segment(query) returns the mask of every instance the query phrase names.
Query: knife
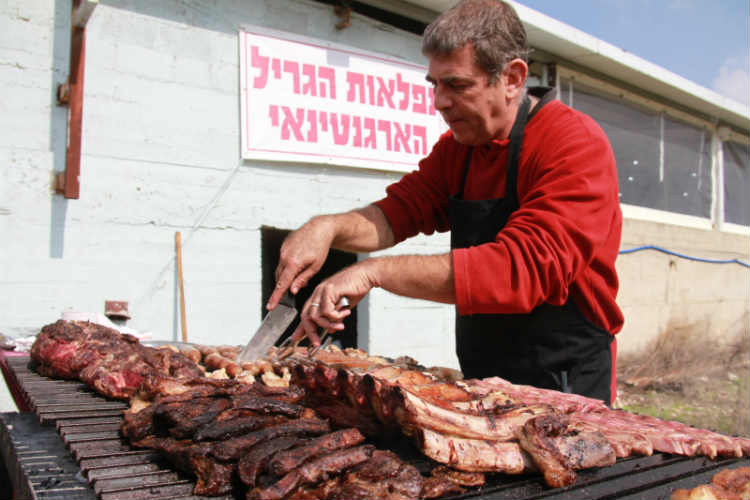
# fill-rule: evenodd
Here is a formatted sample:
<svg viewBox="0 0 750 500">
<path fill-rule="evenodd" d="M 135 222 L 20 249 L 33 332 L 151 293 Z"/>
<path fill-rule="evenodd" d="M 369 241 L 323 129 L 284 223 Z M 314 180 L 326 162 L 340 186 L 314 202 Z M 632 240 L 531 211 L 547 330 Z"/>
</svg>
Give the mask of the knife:
<svg viewBox="0 0 750 500">
<path fill-rule="evenodd" d="M 297 315 L 294 299 L 288 291 L 286 291 L 276 307 L 266 315 L 262 323 L 248 343 L 240 353 L 237 359 L 239 361 L 251 361 L 259 359 L 267 354 L 268 350 L 281 336 Z"/>
</svg>

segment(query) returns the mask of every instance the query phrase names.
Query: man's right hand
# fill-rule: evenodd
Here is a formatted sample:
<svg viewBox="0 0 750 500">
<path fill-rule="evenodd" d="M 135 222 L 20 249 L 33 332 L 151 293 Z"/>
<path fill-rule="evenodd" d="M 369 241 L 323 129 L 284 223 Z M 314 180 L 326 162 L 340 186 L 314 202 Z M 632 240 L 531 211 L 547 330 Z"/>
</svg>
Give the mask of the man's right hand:
<svg viewBox="0 0 750 500">
<path fill-rule="evenodd" d="M 320 216 L 312 219 L 295 231 L 289 234 L 281 246 L 279 263 L 275 272 L 276 286 L 266 306 L 268 310 L 274 309 L 287 289 L 295 296 L 321 268 L 325 262 L 335 235 L 334 227 L 326 216 Z"/>
</svg>

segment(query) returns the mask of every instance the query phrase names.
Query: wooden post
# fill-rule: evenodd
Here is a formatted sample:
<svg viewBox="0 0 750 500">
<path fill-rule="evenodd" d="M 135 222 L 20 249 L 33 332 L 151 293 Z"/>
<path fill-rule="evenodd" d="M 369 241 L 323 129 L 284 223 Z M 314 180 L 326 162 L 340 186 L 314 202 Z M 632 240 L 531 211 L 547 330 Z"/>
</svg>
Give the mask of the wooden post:
<svg viewBox="0 0 750 500">
<path fill-rule="evenodd" d="M 181 235 L 179 231 L 175 233 L 176 257 L 176 261 L 178 276 L 180 307 L 181 328 L 182 338 L 182 342 L 187 342 L 187 336 L 186 313 L 184 292 L 182 266 L 181 245 Z"/>
</svg>

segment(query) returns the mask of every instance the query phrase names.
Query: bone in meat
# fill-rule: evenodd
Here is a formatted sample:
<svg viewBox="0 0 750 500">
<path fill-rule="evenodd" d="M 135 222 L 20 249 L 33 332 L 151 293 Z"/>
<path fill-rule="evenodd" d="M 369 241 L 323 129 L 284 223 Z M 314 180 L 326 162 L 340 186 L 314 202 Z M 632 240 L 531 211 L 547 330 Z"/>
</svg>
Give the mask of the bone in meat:
<svg viewBox="0 0 750 500">
<path fill-rule="evenodd" d="M 427 429 L 418 429 L 415 435 L 418 447 L 423 454 L 437 462 L 445 464 L 462 471 L 473 472 L 499 472 L 516 475 L 535 469 L 534 465 L 527 453 L 523 451 L 517 441 L 493 441 L 480 439 L 462 438 L 455 436 L 446 435 Z"/>
</svg>

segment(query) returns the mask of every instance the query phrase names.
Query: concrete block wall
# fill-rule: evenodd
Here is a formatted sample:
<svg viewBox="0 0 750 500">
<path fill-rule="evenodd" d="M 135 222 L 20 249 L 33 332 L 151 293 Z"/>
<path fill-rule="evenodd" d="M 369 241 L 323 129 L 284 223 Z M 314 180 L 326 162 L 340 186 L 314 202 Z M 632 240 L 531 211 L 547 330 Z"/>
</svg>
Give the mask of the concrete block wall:
<svg viewBox="0 0 750 500">
<path fill-rule="evenodd" d="M 735 340 L 737 335 L 750 335 L 749 311 L 750 307 L 750 269 L 736 264 L 718 264 L 694 261 L 651 250 L 644 250 L 635 253 L 620 255 L 616 263 L 620 282 L 618 301 L 626 317 L 625 327 L 618 337 L 618 348 L 620 353 L 635 353 L 647 347 L 650 341 L 668 330 L 687 329 L 705 340 L 708 347 Z M 748 235 L 686 227 L 627 218 L 624 222 L 621 248 L 625 249 L 653 245 L 687 256 L 721 261 L 736 259 L 747 262 L 750 243 Z"/>
<path fill-rule="evenodd" d="M 240 161 L 238 29 L 255 25 L 335 42 L 422 63 L 418 37 L 355 15 L 349 29 L 338 31 L 333 26 L 339 21 L 330 6 L 304 0 L 227 1 L 220 4 L 199 0 L 154 2 L 101 0 L 88 23 L 80 200 L 66 200 L 52 192 L 53 173 L 64 170 L 67 110 L 55 104 L 55 89 L 68 73 L 70 1 L 12 0 L 0 7 L 3 37 L 0 46 L 0 80 L 8 99 L 0 125 L 0 168 L 1 176 L 0 225 L 2 229 L 0 299 L 6 305 L 0 330 L 13 335 L 36 332 L 43 325 L 56 320 L 64 309 L 103 312 L 104 300 L 128 300 L 133 318 L 127 325 L 163 339 L 180 339 L 174 233 L 181 232 L 189 341 L 209 343 L 244 343 L 261 320 L 261 269 L 260 232 L 262 225 L 293 230 L 314 214 L 357 208 L 383 196 L 385 186 L 399 179 L 400 173 L 335 166 Z M 455 365 L 452 344 L 452 308 L 419 301 L 402 300 L 385 293 L 374 293 L 360 322 L 360 345 L 375 352 L 397 356 L 407 352 L 428 364 Z M 435 252 L 448 250 L 448 240 L 444 235 L 407 242 L 391 252 Z"/>
<path fill-rule="evenodd" d="M 52 190 L 53 173 L 64 170 L 67 110 L 55 105 L 56 86 L 67 78 L 70 34 L 70 0 L 8 0 L 0 4 L 0 217 L 0 331 L 13 335 L 36 332 L 42 325 L 55 321 L 66 308 L 103 313 L 104 300 L 128 300 L 133 318 L 127 325 L 166 340 L 180 338 L 174 234 L 181 231 L 189 341 L 207 343 L 243 344 L 261 320 L 261 227 L 294 229 L 314 214 L 352 209 L 382 197 L 385 187 L 399 178 L 401 173 L 334 166 L 240 160 L 239 76 L 238 29 L 255 25 L 378 52 L 423 64 L 419 37 L 353 14 L 351 27 L 338 32 L 333 7 L 306 0 L 101 0 L 88 23 L 80 200 L 66 200 Z M 621 257 L 618 264 L 622 277 L 621 303 L 628 317 L 620 347 L 631 348 L 673 320 L 726 310 L 720 317 L 734 318 L 742 307 L 747 311 L 747 282 L 727 288 L 737 270 L 711 268 L 710 273 L 681 262 L 671 267 L 663 256 L 642 253 Z M 452 307 L 397 297 L 377 289 L 359 307 L 359 345 L 373 353 L 394 356 L 408 354 L 428 365 L 455 366 Z M 680 229 L 626 221 L 623 245 L 659 244 L 688 253 L 722 253 L 726 241 L 731 241 L 733 257 L 747 252 L 747 241 L 711 232 L 698 235 Z M 445 234 L 415 238 L 383 253 L 435 253 L 447 251 L 450 239 Z M 703 275 L 701 290 L 694 289 L 696 275 Z"/>
</svg>

